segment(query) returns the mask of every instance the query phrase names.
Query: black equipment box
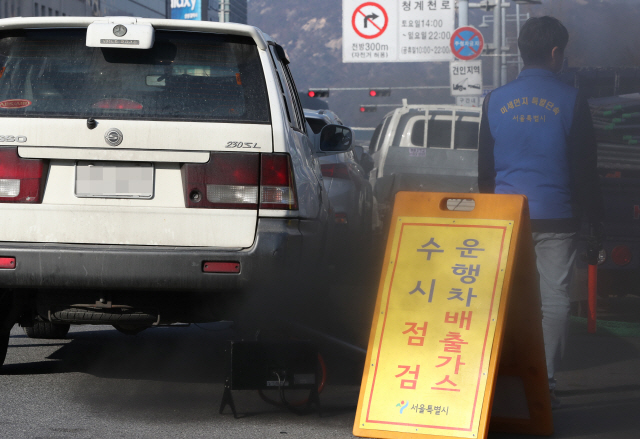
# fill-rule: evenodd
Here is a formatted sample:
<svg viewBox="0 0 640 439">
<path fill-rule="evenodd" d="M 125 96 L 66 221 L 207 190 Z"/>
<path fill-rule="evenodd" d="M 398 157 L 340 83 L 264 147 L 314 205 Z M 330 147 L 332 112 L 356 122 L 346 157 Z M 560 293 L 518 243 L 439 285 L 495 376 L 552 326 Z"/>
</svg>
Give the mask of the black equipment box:
<svg viewBox="0 0 640 439">
<path fill-rule="evenodd" d="M 317 386 L 318 362 L 318 352 L 316 346 L 307 341 L 265 342 L 256 341 L 231 341 L 230 354 L 229 386 L 231 390 L 260 390 L 285 388 L 290 389 L 311 389 Z"/>
</svg>

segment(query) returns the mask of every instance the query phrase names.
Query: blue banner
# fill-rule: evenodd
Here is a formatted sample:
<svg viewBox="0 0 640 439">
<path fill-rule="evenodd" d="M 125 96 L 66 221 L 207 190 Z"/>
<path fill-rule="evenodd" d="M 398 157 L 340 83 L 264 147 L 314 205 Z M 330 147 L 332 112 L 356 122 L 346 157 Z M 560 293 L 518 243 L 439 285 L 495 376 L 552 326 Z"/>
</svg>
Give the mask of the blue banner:
<svg viewBox="0 0 640 439">
<path fill-rule="evenodd" d="M 174 19 L 198 20 L 202 20 L 202 9 L 201 0 L 171 0 L 171 18 Z"/>
</svg>

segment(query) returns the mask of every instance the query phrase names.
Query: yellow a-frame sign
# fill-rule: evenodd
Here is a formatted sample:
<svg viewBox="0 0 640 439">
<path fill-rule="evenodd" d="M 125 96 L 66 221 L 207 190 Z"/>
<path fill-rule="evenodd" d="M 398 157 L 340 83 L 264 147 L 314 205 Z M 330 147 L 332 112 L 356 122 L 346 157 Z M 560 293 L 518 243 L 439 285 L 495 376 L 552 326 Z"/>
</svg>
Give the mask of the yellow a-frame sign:
<svg viewBox="0 0 640 439">
<path fill-rule="evenodd" d="M 553 431 L 541 322 L 540 301 L 526 198 L 518 195 L 497 195 L 400 192 L 396 196 L 372 326 L 357 412 L 353 431 L 356 436 L 382 438 L 486 438 L 489 429 L 500 431 L 549 435 Z M 471 211 L 451 210 L 451 200 L 471 199 L 476 204 Z"/>
</svg>

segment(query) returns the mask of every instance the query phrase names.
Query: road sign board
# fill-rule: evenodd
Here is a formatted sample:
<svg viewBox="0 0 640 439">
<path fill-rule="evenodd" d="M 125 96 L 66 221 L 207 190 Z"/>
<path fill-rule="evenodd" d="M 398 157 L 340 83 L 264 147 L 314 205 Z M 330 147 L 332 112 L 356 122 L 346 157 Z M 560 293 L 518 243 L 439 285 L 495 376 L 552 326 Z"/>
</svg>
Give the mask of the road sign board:
<svg viewBox="0 0 640 439">
<path fill-rule="evenodd" d="M 382 35 L 388 26 L 388 16 L 385 9 L 377 3 L 373 2 L 366 2 L 357 7 L 352 16 L 352 26 L 357 35 L 366 39 L 373 39 Z"/>
<path fill-rule="evenodd" d="M 479 107 L 480 105 L 480 99 L 482 99 L 478 96 L 456 96 L 456 105 L 458 106 L 473 107 Z"/>
<path fill-rule="evenodd" d="M 476 61 L 455 61 L 450 63 L 450 83 L 451 87 L 450 91 L 452 96 L 481 96 L 483 92 L 482 75 L 482 61 L 478 60 Z"/>
<path fill-rule="evenodd" d="M 382 438 L 454 438 L 483 439 L 487 437 L 489 424 L 498 431 L 549 435 L 553 429 L 547 382 L 539 293 L 534 281 L 537 276 L 526 199 L 520 195 L 452 194 L 417 192 L 399 192 L 396 196 L 373 320 L 353 432 L 355 436 Z M 472 209 L 456 209 L 464 201 L 472 201 Z M 519 400 L 524 410 L 511 410 Z"/>
<path fill-rule="evenodd" d="M 475 28 L 470 26 L 467 26 L 456 29 L 453 33 L 450 40 L 450 47 L 453 54 L 456 58 L 463 60 L 472 60 L 480 56 L 484 46 L 484 41 L 481 32 Z"/>
<path fill-rule="evenodd" d="M 455 28 L 455 9 L 453 0 L 402 2 L 387 0 L 368 1 L 360 0 L 343 0 L 343 62 L 403 62 L 452 61 L 450 38 Z"/>
<path fill-rule="evenodd" d="M 202 20 L 203 14 L 203 7 L 201 0 L 171 0 L 171 19 Z"/>
</svg>

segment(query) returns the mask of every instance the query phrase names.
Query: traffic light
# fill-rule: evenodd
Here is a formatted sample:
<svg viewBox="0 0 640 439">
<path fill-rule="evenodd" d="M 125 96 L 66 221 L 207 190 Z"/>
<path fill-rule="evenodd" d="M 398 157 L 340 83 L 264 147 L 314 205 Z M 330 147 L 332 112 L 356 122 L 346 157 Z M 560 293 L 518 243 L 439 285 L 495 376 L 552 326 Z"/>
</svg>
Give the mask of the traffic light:
<svg viewBox="0 0 640 439">
<path fill-rule="evenodd" d="M 308 92 L 308 96 L 312 98 L 322 98 L 329 97 L 329 89 L 309 89 Z"/>
<path fill-rule="evenodd" d="M 361 105 L 360 108 L 360 112 L 376 112 L 377 110 L 377 106 L 375 105 Z"/>
<path fill-rule="evenodd" d="M 386 89 L 370 89 L 369 94 L 372 97 L 385 97 L 390 96 L 391 91 L 390 87 Z"/>
</svg>

